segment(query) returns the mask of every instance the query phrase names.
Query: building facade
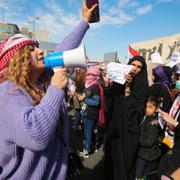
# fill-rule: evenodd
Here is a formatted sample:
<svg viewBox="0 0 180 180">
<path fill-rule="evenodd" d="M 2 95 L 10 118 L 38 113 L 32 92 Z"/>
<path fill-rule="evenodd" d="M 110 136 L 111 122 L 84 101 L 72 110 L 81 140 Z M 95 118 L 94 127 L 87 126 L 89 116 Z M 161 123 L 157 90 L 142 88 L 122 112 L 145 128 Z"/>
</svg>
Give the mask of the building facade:
<svg viewBox="0 0 180 180">
<path fill-rule="evenodd" d="M 151 61 L 151 54 L 158 52 L 162 58 L 162 59 L 164 62 L 165 63 L 169 60 L 173 52 L 180 52 L 180 34 L 177 34 L 175 35 L 163 37 L 158 38 L 146 41 L 139 42 L 131 44 L 132 48 L 133 47 L 140 52 L 140 53 L 147 61 Z"/>
<path fill-rule="evenodd" d="M 0 24 L 0 42 L 7 38 L 8 38 L 13 35 L 20 32 L 20 31 L 19 27 L 15 24 L 1 23 Z"/>
<path fill-rule="evenodd" d="M 160 64 L 156 63 L 152 63 L 151 55 L 154 53 L 159 53 L 159 54 L 164 65 L 168 65 L 168 61 L 169 63 L 171 58 L 174 52 L 180 52 L 180 34 L 175 34 L 177 35 L 173 35 L 164 37 L 157 38 L 150 40 L 140 42 L 132 43 L 131 46 L 135 49 L 140 52 L 140 56 L 141 54 L 146 60 L 148 72 L 149 77 L 150 77 L 152 73 L 152 69 L 158 65 Z"/>
</svg>

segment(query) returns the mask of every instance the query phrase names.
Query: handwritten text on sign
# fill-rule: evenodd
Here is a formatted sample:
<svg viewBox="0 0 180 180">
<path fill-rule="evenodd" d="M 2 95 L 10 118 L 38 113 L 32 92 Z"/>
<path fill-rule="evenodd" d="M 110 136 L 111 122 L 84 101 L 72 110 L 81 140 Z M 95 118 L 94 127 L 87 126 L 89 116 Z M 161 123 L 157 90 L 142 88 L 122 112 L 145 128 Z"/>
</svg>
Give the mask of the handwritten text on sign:
<svg viewBox="0 0 180 180">
<path fill-rule="evenodd" d="M 128 74 L 130 74 L 128 73 L 132 70 L 133 66 L 131 65 L 121 64 L 113 62 L 109 62 L 111 63 L 107 64 L 107 74 L 108 76 L 111 80 L 121 84 L 124 84 L 125 82 L 124 76 Z"/>
</svg>

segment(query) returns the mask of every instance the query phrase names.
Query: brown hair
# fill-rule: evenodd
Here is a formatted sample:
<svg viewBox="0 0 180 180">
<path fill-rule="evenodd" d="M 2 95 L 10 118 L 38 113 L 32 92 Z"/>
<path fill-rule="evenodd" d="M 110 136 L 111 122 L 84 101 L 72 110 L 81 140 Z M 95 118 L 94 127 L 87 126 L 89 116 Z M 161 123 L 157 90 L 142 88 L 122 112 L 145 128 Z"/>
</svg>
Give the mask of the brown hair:
<svg viewBox="0 0 180 180">
<path fill-rule="evenodd" d="M 6 75 L 6 79 L 10 80 L 12 82 L 18 86 L 20 86 L 24 88 L 30 95 L 32 98 L 34 102 L 34 104 L 38 104 L 43 96 L 45 92 L 40 89 L 37 84 L 31 81 L 30 76 L 30 50 L 29 45 L 27 45 L 25 46 L 16 52 L 9 62 L 7 71 Z M 48 77 L 46 72 L 46 75 L 41 75 L 40 81 L 44 84 L 45 90 L 46 92 L 48 85 Z"/>
</svg>

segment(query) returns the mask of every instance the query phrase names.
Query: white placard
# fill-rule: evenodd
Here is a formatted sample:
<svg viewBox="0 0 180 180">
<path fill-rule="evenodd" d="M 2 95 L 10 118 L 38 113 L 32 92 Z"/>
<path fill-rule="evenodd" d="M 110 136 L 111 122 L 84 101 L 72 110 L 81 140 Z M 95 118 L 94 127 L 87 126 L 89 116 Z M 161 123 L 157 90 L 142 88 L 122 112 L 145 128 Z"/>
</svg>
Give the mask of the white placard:
<svg viewBox="0 0 180 180">
<path fill-rule="evenodd" d="M 170 59 L 174 62 L 178 61 L 179 59 L 180 61 L 180 52 L 173 52 Z"/>
<path fill-rule="evenodd" d="M 107 64 L 107 75 L 111 80 L 121 84 L 124 84 L 125 82 L 124 76 L 128 74 L 130 74 L 128 73 L 132 70 L 133 66 L 131 65 L 122 64 L 113 62 L 111 62 Z"/>
<path fill-rule="evenodd" d="M 164 64 L 162 58 L 159 53 L 155 53 L 151 54 L 151 59 L 152 63 L 160 64 Z"/>
<path fill-rule="evenodd" d="M 179 63 L 180 63 L 180 52 L 173 52 L 169 61 L 166 65 L 172 67 Z"/>
</svg>

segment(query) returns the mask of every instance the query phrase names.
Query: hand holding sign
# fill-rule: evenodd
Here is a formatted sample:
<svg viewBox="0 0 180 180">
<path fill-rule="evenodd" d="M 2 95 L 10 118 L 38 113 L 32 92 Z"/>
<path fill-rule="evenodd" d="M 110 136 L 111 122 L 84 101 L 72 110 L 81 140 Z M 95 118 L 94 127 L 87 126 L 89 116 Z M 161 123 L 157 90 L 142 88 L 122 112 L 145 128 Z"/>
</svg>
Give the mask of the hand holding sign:
<svg viewBox="0 0 180 180">
<path fill-rule="evenodd" d="M 132 69 L 134 67 L 131 65 L 121 64 L 113 62 L 110 62 L 107 66 L 107 74 L 108 76 L 111 80 L 121 84 L 124 84 L 126 80 L 125 77 L 125 75 L 128 75 Z"/>
</svg>

